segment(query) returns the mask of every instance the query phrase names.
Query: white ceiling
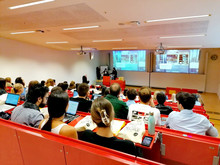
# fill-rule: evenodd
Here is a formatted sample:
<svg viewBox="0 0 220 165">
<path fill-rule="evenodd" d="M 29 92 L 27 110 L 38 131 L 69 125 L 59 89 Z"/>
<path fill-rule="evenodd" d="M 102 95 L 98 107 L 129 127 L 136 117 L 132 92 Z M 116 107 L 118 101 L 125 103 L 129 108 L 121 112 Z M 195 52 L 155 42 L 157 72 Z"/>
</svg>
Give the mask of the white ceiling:
<svg viewBox="0 0 220 165">
<path fill-rule="evenodd" d="M 166 49 L 167 46 L 192 47 L 202 46 L 202 48 L 220 48 L 220 0 L 132 0 L 57 0 L 44 4 L 11 10 L 7 7 L 33 2 L 33 0 L 0 0 L 0 36 L 2 37 L 60 50 L 71 50 L 71 48 L 80 48 L 80 46 L 92 48 L 99 50 L 111 50 L 114 48 L 137 47 L 137 49 L 155 49 L 161 41 Z M 190 16 L 203 15 L 205 14 L 211 14 L 211 17 L 170 21 L 163 22 L 145 23 L 146 20 Z M 198 34 L 207 34 L 203 37 L 180 38 L 170 39 L 161 39 L 158 37 L 166 36 L 197 35 Z M 100 28 L 78 30 L 64 31 L 63 28 L 86 26 L 91 26 L 93 25 L 100 25 Z M 30 31 L 34 31 L 43 29 L 44 33 L 38 32 L 30 34 L 22 34 L 12 35 L 11 32 Z M 112 42 L 91 42 L 94 40 L 108 40 L 111 39 L 123 39 L 122 41 Z M 47 44 L 45 43 L 54 41 L 69 41 L 65 44 Z M 139 21 L 140 25 L 128 23 L 131 21 Z M 119 23 L 124 23 L 124 25 L 119 25 Z"/>
</svg>

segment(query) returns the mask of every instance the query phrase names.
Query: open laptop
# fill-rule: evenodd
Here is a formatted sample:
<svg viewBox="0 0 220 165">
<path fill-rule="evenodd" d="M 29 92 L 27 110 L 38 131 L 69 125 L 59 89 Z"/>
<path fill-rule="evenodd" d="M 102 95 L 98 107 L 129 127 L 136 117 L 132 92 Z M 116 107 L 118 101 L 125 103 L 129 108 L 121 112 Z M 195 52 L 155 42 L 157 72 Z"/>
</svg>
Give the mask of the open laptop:
<svg viewBox="0 0 220 165">
<path fill-rule="evenodd" d="M 76 115 L 77 110 L 79 103 L 80 102 L 69 100 L 69 106 L 65 116 L 63 120 L 63 122 L 69 123 L 70 122 L 80 116 L 78 115 Z"/>
<path fill-rule="evenodd" d="M 91 100 L 95 100 L 97 98 L 103 96 L 100 94 L 93 94 Z"/>
<path fill-rule="evenodd" d="M 17 107 L 18 101 L 20 96 L 17 94 L 8 93 L 5 103 L 6 104 L 0 105 L 0 113 L 2 111 L 6 111 L 11 109 L 15 107 L 16 105 Z"/>
</svg>

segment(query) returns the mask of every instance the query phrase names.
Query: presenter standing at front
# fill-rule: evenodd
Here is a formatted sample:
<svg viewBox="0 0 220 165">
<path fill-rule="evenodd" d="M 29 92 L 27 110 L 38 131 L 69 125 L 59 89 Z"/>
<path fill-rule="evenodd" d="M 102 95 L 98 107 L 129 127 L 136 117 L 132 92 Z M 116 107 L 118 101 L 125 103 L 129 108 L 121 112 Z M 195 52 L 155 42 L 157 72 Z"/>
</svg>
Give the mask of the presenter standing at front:
<svg viewBox="0 0 220 165">
<path fill-rule="evenodd" d="M 113 75 L 113 76 L 114 81 L 117 77 L 117 69 L 116 71 L 115 67 L 113 67 L 113 70 L 111 74 Z"/>
</svg>

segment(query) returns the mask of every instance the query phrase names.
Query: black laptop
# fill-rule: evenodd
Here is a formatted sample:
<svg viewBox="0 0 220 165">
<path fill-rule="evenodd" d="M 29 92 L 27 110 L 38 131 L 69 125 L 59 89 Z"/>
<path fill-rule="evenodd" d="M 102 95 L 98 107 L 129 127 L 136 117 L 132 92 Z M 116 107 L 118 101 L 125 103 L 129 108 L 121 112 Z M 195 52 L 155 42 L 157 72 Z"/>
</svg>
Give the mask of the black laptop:
<svg viewBox="0 0 220 165">
<path fill-rule="evenodd" d="M 70 122 L 80 116 L 78 115 L 76 115 L 77 110 L 79 103 L 80 102 L 69 100 L 69 106 L 65 116 L 63 120 L 63 122 L 69 123 Z"/>
</svg>

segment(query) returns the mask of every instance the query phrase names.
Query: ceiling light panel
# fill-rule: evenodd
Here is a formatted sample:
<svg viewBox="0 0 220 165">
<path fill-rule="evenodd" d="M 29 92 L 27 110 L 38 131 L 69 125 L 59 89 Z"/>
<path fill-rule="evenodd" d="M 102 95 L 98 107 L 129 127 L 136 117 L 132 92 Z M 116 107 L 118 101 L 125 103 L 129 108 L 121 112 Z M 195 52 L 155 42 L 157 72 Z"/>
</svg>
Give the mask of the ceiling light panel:
<svg viewBox="0 0 220 165">
<path fill-rule="evenodd" d="M 83 27 L 79 27 L 67 28 L 62 29 L 64 30 L 72 30 L 85 29 L 95 28 L 99 28 L 101 26 L 97 25 L 95 26 L 91 26 Z"/>
<path fill-rule="evenodd" d="M 46 42 L 46 44 L 64 44 L 69 42 L 67 41 L 57 41 L 53 42 Z"/>
<path fill-rule="evenodd" d="M 163 19 L 149 20 L 145 21 L 145 23 L 155 22 L 168 21 L 177 20 L 188 19 L 199 18 L 211 16 L 211 14 L 207 14 L 209 15 L 205 15 L 191 16 L 182 17 L 168 18 Z"/>
<path fill-rule="evenodd" d="M 20 8 L 27 7 L 40 4 L 45 3 L 51 2 L 55 0 L 41 0 L 43 1 L 38 1 L 30 3 L 22 4 L 23 5 L 12 6 L 8 8 L 11 9 L 11 10 Z"/>
<path fill-rule="evenodd" d="M 124 39 L 114 39 L 110 40 L 94 40 L 91 42 L 109 42 L 122 41 Z"/>
<path fill-rule="evenodd" d="M 12 32 L 9 34 L 22 34 L 31 33 L 35 33 L 37 31 L 24 31 L 22 32 Z"/>
<path fill-rule="evenodd" d="M 200 34 L 198 35 L 190 35 L 176 36 L 167 36 L 159 37 L 160 39 L 164 39 L 177 38 L 181 38 L 194 37 L 203 37 L 207 35 L 205 34 Z"/>
</svg>

